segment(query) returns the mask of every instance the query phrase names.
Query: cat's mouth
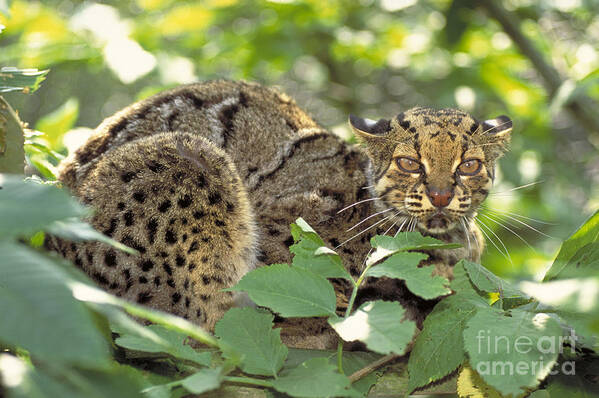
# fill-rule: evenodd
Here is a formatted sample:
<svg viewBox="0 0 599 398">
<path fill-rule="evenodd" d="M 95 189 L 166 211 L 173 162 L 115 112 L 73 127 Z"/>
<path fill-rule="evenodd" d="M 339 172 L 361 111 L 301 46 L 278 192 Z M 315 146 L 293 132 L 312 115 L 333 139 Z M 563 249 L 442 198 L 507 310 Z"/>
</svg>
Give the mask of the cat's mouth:
<svg viewBox="0 0 599 398">
<path fill-rule="evenodd" d="M 454 227 L 455 223 L 442 211 L 438 211 L 433 214 L 420 222 L 420 226 L 428 232 L 437 234 L 446 232 Z"/>
</svg>

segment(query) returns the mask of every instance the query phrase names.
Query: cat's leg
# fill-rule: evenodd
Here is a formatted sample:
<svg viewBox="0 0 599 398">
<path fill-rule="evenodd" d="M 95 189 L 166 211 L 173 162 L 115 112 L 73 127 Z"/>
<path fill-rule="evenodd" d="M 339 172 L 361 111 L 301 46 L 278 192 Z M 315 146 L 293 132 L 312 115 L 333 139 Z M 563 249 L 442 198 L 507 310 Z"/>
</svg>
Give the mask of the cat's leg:
<svg viewBox="0 0 599 398">
<path fill-rule="evenodd" d="M 221 289 L 234 285 L 246 272 L 254 267 L 256 238 L 253 216 L 243 183 L 228 155 L 206 139 L 188 134 L 164 133 L 133 141 L 108 151 L 79 186 L 77 193 L 84 202 L 96 209 L 91 221 L 97 229 L 116 240 L 139 251 L 139 255 L 130 255 L 98 242 L 74 243 L 53 239 L 48 243 L 84 270 L 105 289 L 122 297 L 187 318 L 210 329 L 226 310 L 232 306 L 236 298 L 232 292 L 222 292 Z"/>
</svg>

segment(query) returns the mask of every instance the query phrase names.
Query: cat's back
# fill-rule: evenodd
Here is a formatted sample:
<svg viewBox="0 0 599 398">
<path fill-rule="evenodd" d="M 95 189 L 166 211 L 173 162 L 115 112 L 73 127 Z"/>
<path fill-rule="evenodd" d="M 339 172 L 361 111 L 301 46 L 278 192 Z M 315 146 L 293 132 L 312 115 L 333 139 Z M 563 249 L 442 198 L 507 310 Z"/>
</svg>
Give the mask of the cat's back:
<svg viewBox="0 0 599 398">
<path fill-rule="evenodd" d="M 150 135 L 168 132 L 189 133 L 207 138 L 219 148 L 230 154 L 241 175 L 250 175 L 274 157 L 281 143 L 292 140 L 298 136 L 310 135 L 319 132 L 325 133 L 290 97 L 275 90 L 258 84 L 239 81 L 216 80 L 185 85 L 164 91 L 127 107 L 106 119 L 97 127 L 92 137 L 63 163 L 61 169 L 61 180 L 72 189 L 76 188 L 103 155 L 124 144 Z"/>
<path fill-rule="evenodd" d="M 218 80 L 180 86 L 160 93 L 131 105 L 105 120 L 99 125 L 91 138 L 61 165 L 60 180 L 85 202 L 89 187 L 97 187 L 101 182 L 96 181 L 98 164 L 109 159 L 119 169 L 122 156 L 111 155 L 126 144 L 128 151 L 148 151 L 147 144 L 141 145 L 150 136 L 172 132 L 176 134 L 164 136 L 167 141 L 181 134 L 189 134 L 207 139 L 229 157 L 242 183 L 236 189 L 246 192 L 255 216 L 260 236 L 264 237 L 260 250 L 259 263 L 265 264 L 289 260 L 288 247 L 292 242 L 289 226 L 299 215 L 319 229 L 324 236 L 331 236 L 333 243 L 345 238 L 345 231 L 363 215 L 361 211 L 349 217 L 335 217 L 338 210 L 365 197 L 367 159 L 362 151 L 347 144 L 341 139 L 320 126 L 287 95 L 276 90 L 254 83 L 239 81 Z M 361 255 L 361 251 L 345 249 L 351 257 Z"/>
</svg>

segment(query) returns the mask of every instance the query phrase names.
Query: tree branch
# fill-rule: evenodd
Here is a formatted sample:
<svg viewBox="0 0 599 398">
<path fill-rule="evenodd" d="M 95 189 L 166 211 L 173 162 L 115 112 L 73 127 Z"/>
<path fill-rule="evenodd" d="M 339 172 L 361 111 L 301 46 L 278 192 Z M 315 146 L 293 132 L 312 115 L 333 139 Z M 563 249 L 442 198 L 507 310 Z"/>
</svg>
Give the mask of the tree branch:
<svg viewBox="0 0 599 398">
<path fill-rule="evenodd" d="M 523 34 L 520 28 L 520 23 L 516 15 L 507 11 L 501 4 L 501 2 L 496 0 L 482 0 L 479 4 L 486 10 L 490 17 L 494 18 L 502 27 L 504 31 L 512 40 L 520 50 L 521 53 L 528 58 L 541 77 L 548 93 L 550 99 L 555 95 L 564 82 L 558 71 L 549 63 L 545 59 L 530 40 Z M 569 110 L 574 117 L 588 130 L 592 132 L 599 133 L 599 116 L 597 110 L 599 106 L 594 100 L 583 93 L 575 94 L 565 105 L 565 108 Z"/>
</svg>

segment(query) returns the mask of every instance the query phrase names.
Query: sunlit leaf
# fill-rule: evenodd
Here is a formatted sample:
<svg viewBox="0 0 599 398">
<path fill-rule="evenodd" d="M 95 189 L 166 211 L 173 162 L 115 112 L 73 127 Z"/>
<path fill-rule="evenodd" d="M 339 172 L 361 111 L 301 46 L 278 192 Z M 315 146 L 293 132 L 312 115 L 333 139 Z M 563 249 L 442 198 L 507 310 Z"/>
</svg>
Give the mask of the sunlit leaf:
<svg viewBox="0 0 599 398">
<path fill-rule="evenodd" d="M 0 354 L 0 379 L 3 383 L 4 392 L 8 398 L 54 398 L 109 397 L 148 398 L 140 392 L 145 381 L 140 372 L 131 367 L 115 364 L 104 370 L 91 370 L 72 368 L 64 368 L 60 366 L 38 366 L 34 367 L 20 359 L 8 354 Z"/>
<path fill-rule="evenodd" d="M 347 341 L 361 341 L 371 350 L 383 354 L 394 353 L 400 355 L 404 353 L 416 330 L 416 324 L 411 321 L 403 320 L 405 311 L 398 302 L 373 301 L 364 304 L 348 317 L 343 319 L 333 318 L 329 319 L 329 323 L 342 338 Z"/>
<path fill-rule="evenodd" d="M 52 148 L 58 148 L 62 147 L 61 139 L 64 134 L 74 127 L 76 121 L 79 115 L 79 101 L 75 98 L 69 98 L 65 103 L 50 113 L 40 118 L 36 124 L 36 129 L 45 133 L 45 137 L 50 143 Z"/>
<path fill-rule="evenodd" d="M 43 359 L 51 363 L 70 363 L 83 365 L 89 368 L 107 367 L 109 354 L 106 342 L 94 325 L 90 314 L 81 303 L 75 300 L 67 284 L 70 279 L 61 267 L 48 258 L 19 244 L 0 240 L 0 251 L 3 255 L 0 260 L 0 311 L 3 315 L 3 320 L 0 324 L 0 342 L 26 348 L 34 357 Z"/>
<path fill-rule="evenodd" d="M 464 333 L 464 346 L 468 354 L 471 366 L 487 383 L 505 395 L 517 396 L 523 393 L 528 389 L 536 387 L 549 373 L 556 362 L 561 349 L 562 339 L 562 331 L 558 322 L 546 314 L 538 314 L 514 309 L 507 313 L 484 311 L 480 311 L 468 320 Z"/>
<path fill-rule="evenodd" d="M 485 383 L 478 373 L 471 368 L 467 363 L 462 368 L 459 374 L 457 382 L 457 392 L 460 397 L 473 398 L 502 398 L 500 393 Z"/>
<path fill-rule="evenodd" d="M 171 330 L 159 325 L 151 325 L 147 328 L 155 334 L 156 338 L 151 339 L 136 335 L 128 334 L 119 336 L 115 341 L 117 345 L 130 350 L 152 353 L 164 353 L 178 359 L 192 362 L 198 365 L 209 366 L 211 362 L 211 357 L 210 353 L 206 352 L 201 353 L 196 351 L 188 345 L 183 344 L 187 336 L 174 330 Z"/>
<path fill-rule="evenodd" d="M 86 241 L 95 240 L 107 244 L 127 253 L 134 254 L 139 254 L 138 251 L 108 237 L 95 229 L 88 223 L 75 219 L 69 219 L 65 220 L 55 221 L 44 229 L 49 233 L 68 240 L 75 241 Z"/>
<path fill-rule="evenodd" d="M 2 67 L 0 70 L 0 92 L 21 91 L 25 93 L 30 93 L 36 91 L 39 87 L 40 83 L 44 80 L 46 75 L 50 71 L 46 70 L 40 71 L 36 69 L 20 69 L 12 67 Z"/>
<path fill-rule="evenodd" d="M 568 265 L 568 261 L 575 255 L 577 251 L 587 244 L 595 242 L 599 237 L 599 211 L 597 211 L 571 236 L 564 242 L 554 262 L 545 275 L 544 280 L 547 281 L 557 278 L 566 267 Z"/>
</svg>

